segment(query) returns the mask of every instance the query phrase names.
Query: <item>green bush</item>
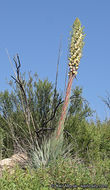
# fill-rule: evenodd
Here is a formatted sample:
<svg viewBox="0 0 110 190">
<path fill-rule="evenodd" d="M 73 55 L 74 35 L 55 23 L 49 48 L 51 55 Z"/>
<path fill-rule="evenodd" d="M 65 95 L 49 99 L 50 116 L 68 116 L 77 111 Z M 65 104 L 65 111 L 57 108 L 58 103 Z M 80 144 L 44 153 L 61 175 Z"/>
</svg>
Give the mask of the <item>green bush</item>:
<svg viewBox="0 0 110 190">
<path fill-rule="evenodd" d="M 80 160 L 76 158 L 74 159 L 69 158 L 63 159 L 60 157 L 55 161 L 57 162 L 50 163 L 48 167 L 42 167 L 38 169 L 37 170 L 28 168 L 27 167 L 25 171 L 22 170 L 18 167 L 16 168 L 14 173 L 10 175 L 9 175 L 7 171 L 3 172 L 3 176 L 0 180 L 0 189 L 7 190 L 12 190 L 16 189 L 21 190 L 27 189 L 25 190 L 36 190 L 36 189 L 40 190 L 45 190 L 47 189 L 52 190 L 52 184 L 54 184 L 54 190 L 56 185 L 56 184 L 60 184 L 65 185 L 63 184 L 75 185 L 79 186 L 89 184 L 94 185 L 92 184 L 100 185 L 100 184 L 104 185 L 108 185 L 108 189 L 110 186 L 110 160 L 107 160 L 98 162 L 94 165 L 91 164 L 87 167 L 83 162 L 80 158 Z M 81 190 L 84 188 L 78 187 L 77 190 Z M 88 187 L 90 188 L 85 188 L 88 190 L 92 190 L 93 188 Z M 102 188 L 95 188 L 98 189 L 104 189 Z M 55 188 L 58 189 L 62 189 L 60 188 Z"/>
<path fill-rule="evenodd" d="M 85 160 L 85 162 L 94 162 L 97 160 L 108 158 L 110 158 L 110 125 L 106 123 L 100 124 L 99 123 L 95 124 L 94 122 L 87 122 L 84 118 L 81 122 L 79 119 L 79 117 L 77 114 L 76 116 L 72 116 L 69 118 L 68 119 L 65 124 L 65 129 L 72 135 L 68 137 L 68 142 L 71 143 L 69 142 L 73 143 L 73 150 L 72 152 L 73 156 L 76 154 L 81 158 Z"/>
</svg>

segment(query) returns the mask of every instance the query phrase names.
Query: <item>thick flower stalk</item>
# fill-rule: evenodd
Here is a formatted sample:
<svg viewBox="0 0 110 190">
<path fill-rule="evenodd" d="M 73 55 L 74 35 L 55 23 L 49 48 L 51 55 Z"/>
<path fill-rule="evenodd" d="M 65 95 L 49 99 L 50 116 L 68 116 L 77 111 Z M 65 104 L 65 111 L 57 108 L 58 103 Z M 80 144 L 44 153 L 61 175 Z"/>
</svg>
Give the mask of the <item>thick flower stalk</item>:
<svg viewBox="0 0 110 190">
<path fill-rule="evenodd" d="M 72 84 L 73 79 L 76 77 L 77 73 L 77 71 L 79 67 L 80 60 L 82 56 L 82 50 L 84 43 L 84 41 L 83 40 L 85 35 L 83 33 L 83 27 L 81 27 L 81 24 L 79 19 L 77 17 L 72 27 L 71 39 L 69 53 L 69 59 L 68 57 L 69 63 L 69 74 L 68 72 L 69 77 L 66 93 L 64 104 L 63 106 L 61 115 L 58 126 L 56 133 L 56 138 L 58 139 L 61 134 L 63 134 L 64 124 L 64 123 L 66 116 L 67 110 L 69 103 L 70 96 Z"/>
</svg>

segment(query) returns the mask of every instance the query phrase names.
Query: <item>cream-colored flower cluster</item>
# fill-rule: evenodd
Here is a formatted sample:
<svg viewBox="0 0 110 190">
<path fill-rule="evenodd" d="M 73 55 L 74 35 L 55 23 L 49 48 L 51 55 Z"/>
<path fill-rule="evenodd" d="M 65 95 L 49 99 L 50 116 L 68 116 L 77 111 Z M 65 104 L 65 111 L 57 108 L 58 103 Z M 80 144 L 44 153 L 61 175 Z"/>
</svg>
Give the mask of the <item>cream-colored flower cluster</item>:
<svg viewBox="0 0 110 190">
<path fill-rule="evenodd" d="M 76 76 L 77 75 L 77 71 L 79 66 L 80 60 L 82 56 L 82 49 L 84 44 L 83 40 L 84 38 L 83 31 L 83 27 L 81 27 L 81 24 L 79 19 L 77 17 L 73 25 L 72 30 L 71 41 L 70 45 L 70 49 L 69 53 L 70 53 L 68 60 L 69 60 L 69 68 L 70 70 L 68 75 L 70 75 L 71 74 Z"/>
</svg>

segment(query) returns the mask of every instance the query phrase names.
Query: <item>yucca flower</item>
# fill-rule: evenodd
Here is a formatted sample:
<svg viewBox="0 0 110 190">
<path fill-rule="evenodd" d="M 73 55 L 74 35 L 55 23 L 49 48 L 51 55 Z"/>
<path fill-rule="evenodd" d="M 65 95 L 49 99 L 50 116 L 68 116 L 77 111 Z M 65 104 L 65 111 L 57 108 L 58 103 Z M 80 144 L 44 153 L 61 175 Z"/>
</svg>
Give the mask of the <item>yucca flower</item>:
<svg viewBox="0 0 110 190">
<path fill-rule="evenodd" d="M 76 77 L 77 73 L 77 71 L 79 67 L 80 60 L 82 56 L 82 49 L 84 45 L 84 40 L 83 42 L 85 35 L 83 33 L 83 27 L 81 27 L 81 24 L 79 19 L 77 17 L 72 27 L 71 39 L 70 43 L 69 54 L 68 60 L 69 60 L 68 66 L 69 64 L 69 74 L 68 72 L 69 77 L 66 93 L 64 104 L 62 110 L 61 116 L 59 122 L 58 127 L 56 131 L 56 139 L 59 139 L 59 136 L 63 134 L 64 125 L 65 117 L 66 119 L 66 114 L 69 102 L 70 95 L 71 91 L 72 83 L 73 79 Z"/>
</svg>

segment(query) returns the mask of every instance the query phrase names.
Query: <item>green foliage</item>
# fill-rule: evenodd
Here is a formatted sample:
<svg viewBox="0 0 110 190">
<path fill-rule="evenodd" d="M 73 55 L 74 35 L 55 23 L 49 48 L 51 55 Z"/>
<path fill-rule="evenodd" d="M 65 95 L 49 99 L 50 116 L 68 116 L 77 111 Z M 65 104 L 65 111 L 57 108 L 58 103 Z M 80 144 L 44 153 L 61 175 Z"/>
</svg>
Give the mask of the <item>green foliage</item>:
<svg viewBox="0 0 110 190">
<path fill-rule="evenodd" d="M 5 118 L 10 117 L 13 109 L 13 106 L 9 92 L 6 90 L 3 92 L 5 93 L 1 92 L 0 95 L 0 111 L 2 111 L 2 113 Z"/>
<path fill-rule="evenodd" d="M 73 91 L 72 89 L 72 94 L 73 98 L 71 99 L 70 106 L 68 111 L 68 115 L 72 115 L 74 116 L 78 115 L 79 119 L 81 120 L 86 118 L 90 116 L 92 116 L 93 112 L 89 106 L 87 100 L 86 100 L 82 97 L 82 93 L 83 89 L 77 86 L 76 87 Z"/>
<path fill-rule="evenodd" d="M 110 158 L 110 122 L 105 121 L 104 123 L 98 122 L 96 124 L 93 122 L 88 122 L 86 119 L 94 113 L 90 108 L 88 103 L 82 96 L 82 88 L 76 87 L 72 92 L 72 96 L 67 116 L 65 123 L 64 133 L 62 137 L 62 141 L 64 135 L 64 141 L 60 142 L 55 142 L 53 137 L 53 133 L 51 137 L 48 141 L 49 134 L 47 130 L 44 134 L 39 134 L 39 138 L 36 138 L 35 130 L 33 127 L 32 120 L 30 123 L 30 128 L 32 133 L 33 141 L 31 139 L 29 133 L 23 108 L 25 106 L 25 102 L 23 98 L 24 104 L 22 101 L 19 88 L 16 83 L 15 88 L 11 82 L 11 84 L 13 87 L 13 91 L 10 93 L 7 91 L 0 93 L 0 113 L 1 111 L 0 120 L 0 144 L 1 142 L 0 156 L 2 159 L 11 156 L 15 151 L 19 151 L 25 149 L 29 155 L 31 159 L 30 163 L 36 168 L 43 163 L 44 165 L 48 166 L 49 162 L 58 158 L 59 155 L 63 155 L 64 158 L 66 154 L 66 150 L 69 150 L 73 157 L 77 156 L 83 160 L 86 164 L 103 161 Z M 33 119 L 35 124 L 36 130 L 42 129 L 42 127 L 46 128 L 51 127 L 56 128 L 60 115 L 62 107 L 62 103 L 58 108 L 55 116 L 52 121 L 49 122 L 43 126 L 43 125 L 51 116 L 55 108 L 60 100 L 62 100 L 61 96 L 57 92 L 53 103 L 53 85 L 47 79 L 43 81 L 35 77 L 35 82 L 29 73 L 29 79 L 27 83 L 23 78 L 23 82 Z M 40 149 L 38 149 L 37 144 L 37 139 L 40 144 Z M 69 149 L 64 145 L 71 145 Z"/>
<path fill-rule="evenodd" d="M 27 168 L 26 173 L 24 173 L 21 169 L 17 167 L 15 170 L 14 174 L 13 175 L 9 175 L 9 174 L 6 169 L 5 173 L 4 171 L 3 177 L 4 178 L 0 179 L 0 189 L 2 189 L 6 190 L 6 189 L 10 190 L 14 189 L 12 190 L 16 189 L 17 190 L 22 189 L 20 190 L 24 189 L 29 190 L 31 189 L 34 190 L 39 188 L 40 190 L 41 188 L 41 186 L 38 179 L 38 177 L 34 172 L 34 175 L 31 174 Z"/>
<path fill-rule="evenodd" d="M 52 87 L 51 83 L 49 83 L 46 79 L 44 82 L 40 80 L 39 81 L 36 85 L 36 93 L 35 91 L 37 100 L 36 110 L 38 114 L 37 113 L 38 118 L 37 120 L 40 125 L 42 126 L 43 123 L 49 118 L 50 114 L 49 115 L 50 107 L 50 106 L 52 94 L 51 89 L 52 91 Z"/>
<path fill-rule="evenodd" d="M 0 142 L 1 146 L 0 147 L 1 155 L 1 159 L 11 156 L 13 152 L 13 142 L 8 131 L 10 131 L 8 129 L 8 125 L 5 118 L 4 117 L 0 115 Z"/>
<path fill-rule="evenodd" d="M 78 186 L 85 185 L 89 184 L 90 185 L 96 184 L 97 186 L 99 185 L 103 185 L 108 186 L 108 190 L 110 187 L 110 176 L 109 174 L 110 170 L 109 163 L 110 165 L 110 160 L 106 160 L 101 162 L 98 162 L 94 165 L 90 164 L 87 168 L 86 165 L 82 162 L 83 161 L 76 158 L 72 160 L 72 159 L 68 158 L 64 159 L 60 158 L 50 164 L 46 168 L 43 166 L 37 170 L 28 168 L 27 167 L 25 171 L 23 170 L 22 170 L 18 167 L 15 168 L 13 174 L 9 175 L 8 171 L 6 169 L 4 172 L 2 178 L 0 178 L 0 189 L 9 190 L 16 189 L 36 190 L 34 189 L 44 190 L 48 189 L 51 190 L 57 188 L 57 189 L 61 189 L 57 187 L 57 185 L 61 185 L 68 184 L 69 186 L 74 185 Z M 91 190 L 94 188 L 88 187 L 87 190 Z M 80 190 L 84 188 L 78 187 L 76 189 Z M 97 189 L 103 189 L 98 187 L 97 187 Z M 62 187 L 62 189 L 65 189 L 65 188 Z M 53 183 L 53 188 L 52 186 Z M 70 189 L 72 188 L 67 188 Z"/>
<path fill-rule="evenodd" d="M 101 137 L 100 150 L 102 159 L 104 159 L 104 157 L 108 157 L 110 160 L 110 121 L 106 122 L 105 122 L 101 125 L 99 126 L 101 126 L 100 133 L 101 133 Z"/>
<path fill-rule="evenodd" d="M 92 121 L 91 123 L 86 121 L 87 120 L 82 120 L 81 123 L 78 119 L 78 117 L 75 117 L 71 116 L 71 118 L 69 118 L 65 125 L 65 128 L 69 130 L 68 131 L 72 135 L 68 137 L 68 142 L 71 143 L 69 142 L 73 143 L 73 149 L 72 153 L 74 158 L 74 155 L 78 155 L 81 158 L 86 162 L 88 163 L 93 162 L 100 160 L 104 160 L 106 158 L 110 158 L 110 140 L 109 142 L 110 136 L 110 125 L 105 123 L 98 125 L 100 124 L 94 124 Z"/>
<path fill-rule="evenodd" d="M 55 116 L 51 122 L 51 120 L 46 125 L 46 123 L 51 117 L 54 111 L 54 110 L 58 103 L 61 99 L 61 97 L 57 91 L 54 97 L 54 105 L 53 102 L 53 96 L 54 94 L 53 87 L 52 83 L 48 82 L 48 79 L 42 81 L 38 78 L 36 74 L 35 74 L 33 78 L 31 76 L 29 72 L 29 79 L 27 83 L 25 80 L 25 75 L 22 76 L 22 84 L 23 84 L 27 100 L 29 109 L 30 109 L 30 113 L 33 117 L 30 117 L 30 128 L 33 140 L 32 140 L 30 136 L 29 129 L 26 122 L 26 114 L 25 110 L 27 109 L 25 99 L 17 83 L 15 86 L 11 80 L 10 84 L 13 88 L 13 91 L 10 93 L 7 91 L 1 93 L 0 96 L 0 110 L 1 114 L 0 123 L 0 128 L 5 132 L 6 136 L 2 139 L 3 143 L 6 147 L 3 152 L 3 157 L 5 157 L 10 156 L 9 151 L 10 149 L 10 153 L 13 154 L 13 151 L 19 151 L 20 148 L 26 144 L 27 147 L 30 146 L 30 143 L 35 143 L 36 139 L 36 130 L 49 127 L 55 128 L 59 118 L 59 115 L 62 105 L 59 106 L 56 112 Z M 39 141 L 40 143 L 43 136 L 42 132 L 41 134 L 39 134 Z M 49 132 L 50 131 L 46 131 L 44 134 L 48 136 Z M 35 81 L 34 79 L 35 76 Z M 34 127 L 33 125 L 34 122 Z M 19 143 L 19 148 L 18 146 Z M 17 148 L 18 150 L 15 149 Z"/>
<path fill-rule="evenodd" d="M 76 88 L 73 92 L 73 97 L 76 97 L 71 100 L 67 118 L 65 124 L 65 132 L 66 130 L 69 134 L 63 136 L 68 139 L 68 143 L 73 143 L 73 149 L 71 152 L 74 158 L 75 154 L 76 155 L 81 158 L 87 163 L 94 162 L 99 160 L 103 160 L 106 158 L 110 158 L 110 121 L 102 123 L 100 121 L 95 124 L 94 122 L 89 122 L 85 119 L 87 118 L 93 114 L 93 112 L 89 107 L 88 102 L 83 99 L 82 94 L 82 88 L 76 87 Z"/>
</svg>

